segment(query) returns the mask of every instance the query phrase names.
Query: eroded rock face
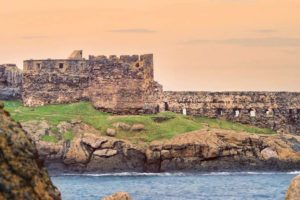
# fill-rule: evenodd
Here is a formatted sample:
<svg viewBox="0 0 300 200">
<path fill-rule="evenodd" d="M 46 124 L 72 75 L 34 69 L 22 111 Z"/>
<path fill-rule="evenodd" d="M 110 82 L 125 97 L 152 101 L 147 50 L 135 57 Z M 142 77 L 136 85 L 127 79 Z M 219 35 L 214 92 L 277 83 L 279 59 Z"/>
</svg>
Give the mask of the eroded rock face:
<svg viewBox="0 0 300 200">
<path fill-rule="evenodd" d="M 125 192 L 118 192 L 114 194 L 113 195 L 102 198 L 102 200 L 132 200 L 131 196 L 127 193 Z"/>
<path fill-rule="evenodd" d="M 47 145 L 42 141 L 37 142 L 37 147 L 46 164 L 50 170 L 76 171 L 81 172 L 95 172 L 99 171 L 103 172 L 120 171 L 144 171 L 145 158 L 144 150 L 126 141 L 105 136 L 97 136 L 93 134 L 86 133 L 81 135 L 77 135 L 71 142 L 60 143 L 56 144 L 52 143 L 47 143 Z"/>
<path fill-rule="evenodd" d="M 28 200 L 42 199 L 51 200 L 60 200 L 60 194 L 56 187 L 52 183 L 45 168 L 43 166 L 42 162 L 39 160 L 37 152 L 32 142 L 28 138 L 26 134 L 19 125 L 11 120 L 7 113 L 2 110 L 3 106 L 0 104 L 0 189 L 0 199 L 8 199 L 17 200 L 21 199 Z"/>
<path fill-rule="evenodd" d="M 43 136 L 49 134 L 50 129 L 50 125 L 45 121 L 41 121 L 33 120 L 31 121 L 23 122 L 22 124 L 22 128 L 26 131 L 33 141 L 38 141 Z"/>
<path fill-rule="evenodd" d="M 286 200 L 299 200 L 300 198 L 300 175 L 299 175 L 293 179 L 290 185 L 286 194 Z"/>
<path fill-rule="evenodd" d="M 149 144 L 143 144 L 143 147 L 135 145 L 128 141 L 112 137 L 103 136 L 100 132 L 92 127 L 77 120 L 73 120 L 69 122 L 62 122 L 56 127 L 59 132 L 55 135 L 63 135 L 66 131 L 73 132 L 74 138 L 70 141 L 64 141 L 61 139 L 56 143 L 43 142 L 40 138 L 43 133 L 50 128 L 42 120 L 40 126 L 34 121 L 23 123 L 30 134 L 36 134 L 31 136 L 36 142 L 36 146 L 40 156 L 44 159 L 47 166 L 52 170 L 88 172 L 138 171 L 158 172 L 171 171 L 219 171 L 254 170 L 295 170 L 299 169 L 300 163 L 300 136 L 287 134 L 267 135 L 258 135 L 240 132 L 221 130 L 211 130 L 205 129 L 188 133 L 182 134 L 169 140 L 159 141 L 154 141 Z M 131 125 L 119 123 L 114 125 L 118 131 L 125 129 L 131 130 Z M 38 129 L 27 128 L 32 126 Z M 49 134 L 51 134 L 52 127 Z"/>
<path fill-rule="evenodd" d="M 300 163 L 300 152 L 298 146 L 300 143 L 300 137 L 291 135 L 261 136 L 222 130 L 214 130 L 210 131 L 198 131 L 185 134 L 176 137 L 170 140 L 164 141 L 156 141 L 152 142 L 146 152 L 147 160 L 147 171 L 154 171 L 216 171 L 220 170 L 224 171 L 247 170 L 280 170 L 297 169 Z"/>
</svg>

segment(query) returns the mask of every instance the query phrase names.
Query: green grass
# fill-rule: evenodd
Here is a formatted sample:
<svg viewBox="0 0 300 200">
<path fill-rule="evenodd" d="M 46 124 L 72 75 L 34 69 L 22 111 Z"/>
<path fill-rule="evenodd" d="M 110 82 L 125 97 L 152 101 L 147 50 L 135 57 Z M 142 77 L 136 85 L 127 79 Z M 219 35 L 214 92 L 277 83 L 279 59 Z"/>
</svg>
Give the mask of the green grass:
<svg viewBox="0 0 300 200">
<path fill-rule="evenodd" d="M 75 136 L 73 132 L 69 130 L 63 134 L 63 139 L 66 141 L 71 141 L 74 137 Z"/>
<path fill-rule="evenodd" d="M 46 120 L 53 126 L 51 130 L 56 135 L 58 132 L 56 125 L 63 121 L 69 121 L 73 119 L 77 119 L 98 129 L 101 133 L 105 133 L 107 128 L 112 128 L 114 123 L 119 122 L 124 122 L 131 125 L 133 124 L 140 123 L 145 125 L 145 130 L 140 132 L 125 131 L 117 130 L 117 138 L 128 139 L 136 143 L 143 142 L 150 142 L 154 140 L 167 139 L 171 138 L 179 134 L 200 129 L 203 128 L 203 123 L 208 124 L 209 128 L 215 128 L 261 134 L 271 134 L 276 133 L 269 129 L 263 129 L 238 123 L 215 119 L 203 118 L 187 116 L 170 112 L 166 112 L 153 115 L 142 115 L 120 116 L 112 115 L 98 111 L 92 107 L 91 103 L 83 102 L 69 104 L 53 105 L 48 105 L 34 108 L 24 107 L 19 101 L 4 101 L 5 108 L 11 115 L 14 120 L 20 122 L 32 120 Z M 65 140 L 72 140 L 74 136 L 74 133 L 68 131 L 62 135 Z M 159 123 L 154 121 L 152 117 L 167 117 L 170 119 Z M 53 141 L 53 137 L 51 140 L 48 136 L 44 139 Z M 61 136 L 56 136 L 55 138 L 61 138 Z"/>
<path fill-rule="evenodd" d="M 56 137 L 51 135 L 46 135 L 42 136 L 42 141 L 54 143 L 57 143 L 58 141 Z"/>
<path fill-rule="evenodd" d="M 266 128 L 259 128 L 255 126 L 247 125 L 236 122 L 233 122 L 224 120 L 216 119 L 212 119 L 201 117 L 197 117 L 196 120 L 197 121 L 201 123 L 205 123 L 208 124 L 209 128 L 212 128 L 230 130 L 244 132 L 260 134 L 275 134 L 276 132 L 270 129 Z"/>
</svg>

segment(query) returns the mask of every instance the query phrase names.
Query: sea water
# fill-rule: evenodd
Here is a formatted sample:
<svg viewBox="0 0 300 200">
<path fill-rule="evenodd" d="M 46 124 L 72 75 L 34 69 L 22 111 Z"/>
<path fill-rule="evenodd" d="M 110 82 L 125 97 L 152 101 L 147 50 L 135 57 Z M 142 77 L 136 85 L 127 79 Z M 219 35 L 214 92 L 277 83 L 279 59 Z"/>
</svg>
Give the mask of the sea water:
<svg viewBox="0 0 300 200">
<path fill-rule="evenodd" d="M 208 200 L 274 200 L 283 200 L 286 192 L 291 180 L 300 172 L 281 173 L 275 172 L 241 172 L 237 173 L 219 172 L 217 173 L 161 173 L 157 174 L 153 173 L 126 173 L 104 174 L 84 174 L 80 175 L 74 174 L 65 174 L 57 176 L 52 176 L 52 180 L 61 192 L 63 200 L 99 200 L 103 197 L 119 191 L 126 191 L 132 196 L 134 200 Z"/>
</svg>

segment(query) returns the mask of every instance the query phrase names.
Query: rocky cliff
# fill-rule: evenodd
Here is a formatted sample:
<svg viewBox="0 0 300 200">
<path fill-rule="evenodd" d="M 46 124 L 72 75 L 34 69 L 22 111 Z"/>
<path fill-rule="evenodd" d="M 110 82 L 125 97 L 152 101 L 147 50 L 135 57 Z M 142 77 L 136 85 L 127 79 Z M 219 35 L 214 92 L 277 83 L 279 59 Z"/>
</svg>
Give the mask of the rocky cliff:
<svg viewBox="0 0 300 200">
<path fill-rule="evenodd" d="M 32 142 L 27 137 L 27 136 L 20 126 L 20 125 L 12 121 L 7 113 L 2 110 L 3 106 L 1 103 L 0 108 L 0 199 L 23 200 L 60 200 L 60 194 L 56 187 L 52 183 L 45 168 L 44 168 L 42 163 L 38 158 L 37 152 Z"/>
<path fill-rule="evenodd" d="M 286 200 L 299 200 L 300 196 L 300 175 L 299 175 L 293 179 L 290 185 L 286 194 Z"/>
<path fill-rule="evenodd" d="M 262 136 L 222 130 L 213 130 L 209 131 L 197 131 L 178 136 L 170 140 L 164 141 L 156 141 L 152 142 L 146 152 L 147 162 L 147 171 L 180 171 L 184 170 L 193 171 L 225 171 L 248 170 L 287 170 L 299 168 L 300 160 L 300 137 L 287 134 L 272 136 Z"/>
<path fill-rule="evenodd" d="M 71 130 L 75 133 L 75 137 L 70 141 L 60 141 L 56 143 L 51 143 L 39 140 L 35 134 L 31 137 L 36 141 L 38 151 L 41 157 L 46 160 L 46 164 L 50 170 L 76 171 L 83 172 L 101 172 L 124 171 L 155 172 L 178 171 L 225 171 L 248 170 L 286 170 L 299 169 L 300 159 L 300 137 L 288 134 L 272 135 L 258 135 L 241 132 L 228 131 L 224 130 L 201 130 L 180 135 L 169 140 L 158 141 L 154 141 L 149 144 L 139 145 L 133 144 L 128 141 L 102 135 L 96 130 L 80 122 L 74 122 L 72 123 L 64 123 L 58 127 Z M 28 129 L 28 124 L 23 124 L 24 129 Z M 39 133 L 39 131 L 30 131 L 32 133 Z"/>
<path fill-rule="evenodd" d="M 0 99 L 5 100 L 19 99 L 21 98 L 22 78 L 22 72 L 16 65 L 12 64 L 7 64 L 3 65 L 0 65 Z"/>
</svg>

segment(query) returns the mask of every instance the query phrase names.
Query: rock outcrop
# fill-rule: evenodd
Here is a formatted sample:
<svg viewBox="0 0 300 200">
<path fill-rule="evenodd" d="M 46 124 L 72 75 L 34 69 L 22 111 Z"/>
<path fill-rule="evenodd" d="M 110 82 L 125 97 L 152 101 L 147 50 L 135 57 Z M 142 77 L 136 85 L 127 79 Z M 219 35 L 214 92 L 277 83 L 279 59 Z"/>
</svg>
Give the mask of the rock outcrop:
<svg viewBox="0 0 300 200">
<path fill-rule="evenodd" d="M 300 175 L 299 175 L 293 179 L 290 185 L 286 194 L 286 200 L 299 200 L 300 198 Z"/>
<path fill-rule="evenodd" d="M 0 65 L 0 99 L 3 100 L 12 100 L 19 99 L 21 98 L 22 78 L 22 72 L 16 65 L 12 64 L 6 64 L 4 65 Z"/>
<path fill-rule="evenodd" d="M 147 171 L 179 171 L 183 170 L 198 171 L 218 171 L 255 170 L 281 170 L 298 169 L 300 162 L 300 137 L 287 134 L 272 136 L 261 136 L 222 130 L 213 130 L 209 131 L 197 131 L 178 136 L 167 141 L 155 141 L 151 143 L 147 152 Z"/>
<path fill-rule="evenodd" d="M 91 172 L 135 171 L 161 172 L 170 171 L 225 171 L 248 170 L 286 170 L 299 169 L 300 161 L 300 137 L 288 134 L 266 135 L 258 135 L 240 132 L 221 130 L 201 130 L 180 135 L 169 140 L 155 141 L 149 144 L 143 144 L 143 147 L 135 145 L 128 141 L 119 139 L 115 137 L 109 137 L 101 135 L 99 131 L 81 122 L 62 122 L 58 126 L 61 133 L 68 130 L 74 133 L 74 138 L 70 141 L 60 141 L 56 143 L 51 143 L 36 139 L 35 135 L 31 136 L 36 142 L 37 148 L 40 155 L 44 159 L 47 166 L 52 170 L 56 169 L 68 171 Z M 127 129 L 130 128 L 123 124 L 114 124 L 120 131 L 123 126 Z M 31 132 L 40 134 L 39 131 L 31 129 Z M 44 124 L 41 129 L 48 128 Z"/>
<path fill-rule="evenodd" d="M 6 199 L 17 200 L 21 199 L 28 200 L 57 200 L 61 199 L 60 194 L 56 187 L 52 183 L 45 168 L 43 166 L 42 162 L 38 159 L 38 154 L 34 145 L 28 138 L 26 134 L 18 124 L 12 121 L 7 113 L 2 110 L 3 105 L 0 105 L 0 199 Z"/>
<path fill-rule="evenodd" d="M 102 198 L 102 200 L 132 200 L 132 199 L 128 193 L 124 192 L 118 192 L 114 194 L 113 195 Z"/>
</svg>

